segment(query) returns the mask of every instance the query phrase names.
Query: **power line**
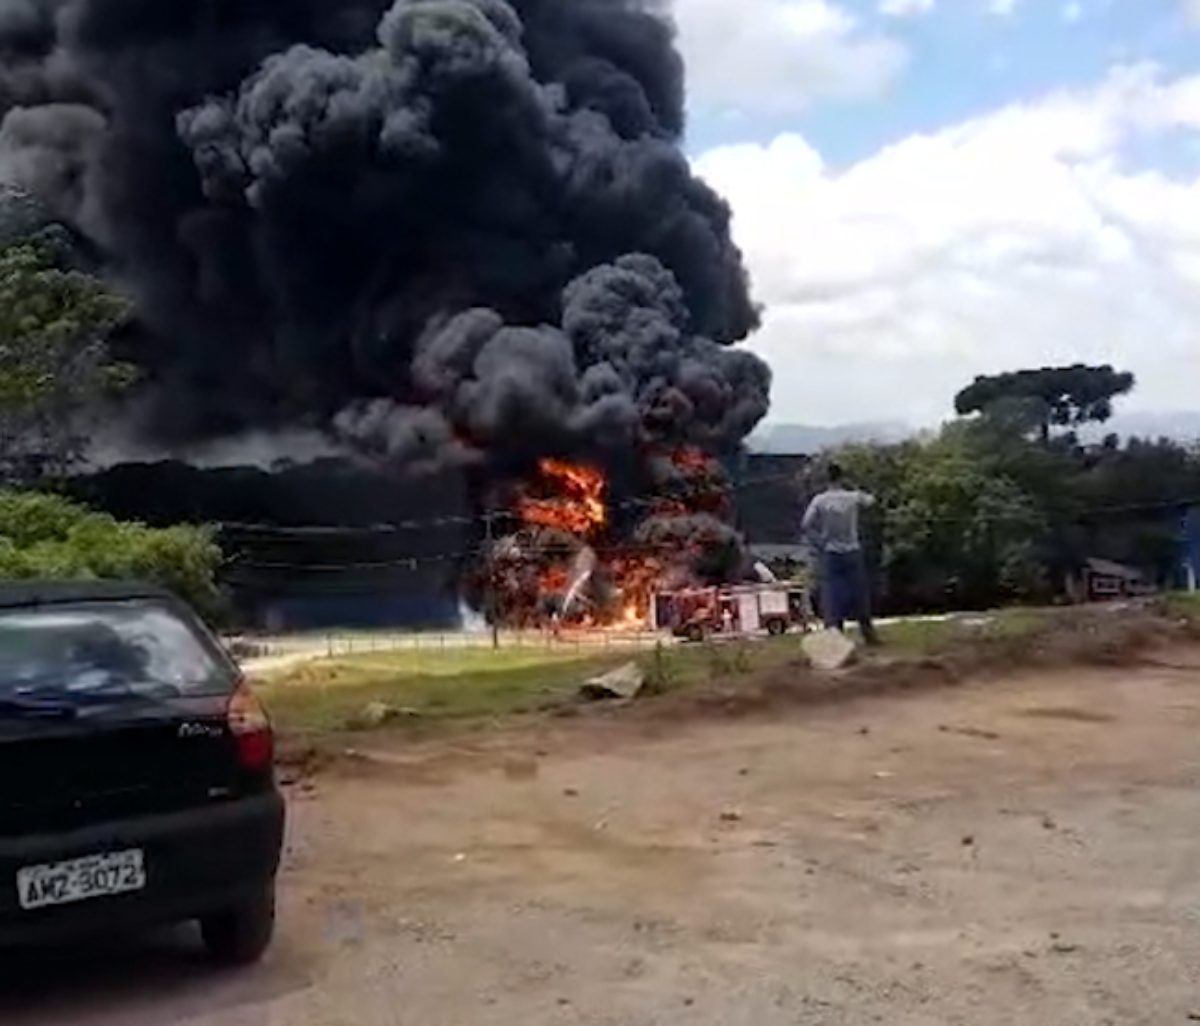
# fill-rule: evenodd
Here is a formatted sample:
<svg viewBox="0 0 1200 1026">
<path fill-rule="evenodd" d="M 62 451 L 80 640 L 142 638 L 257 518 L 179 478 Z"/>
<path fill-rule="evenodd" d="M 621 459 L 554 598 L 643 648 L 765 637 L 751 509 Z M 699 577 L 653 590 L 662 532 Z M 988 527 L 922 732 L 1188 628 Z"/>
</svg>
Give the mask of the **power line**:
<svg viewBox="0 0 1200 1026">
<path fill-rule="evenodd" d="M 315 573 L 344 573 L 395 570 L 416 571 L 422 567 L 437 564 L 460 564 L 467 561 L 479 561 L 495 551 L 487 545 L 463 551 L 407 556 L 386 560 L 303 563 L 261 560 L 235 556 L 226 564 L 235 569 L 296 574 Z M 703 543 L 704 539 L 681 539 L 676 542 L 659 543 L 630 541 L 617 544 L 593 546 L 601 556 L 616 559 L 675 555 L 691 546 Z M 960 517 L 930 516 L 915 518 L 916 524 L 933 525 L 975 525 L 987 529 L 1008 523 L 1025 527 L 1031 520 L 1029 512 L 1013 512 Z M 533 558 L 557 557 L 563 558 L 572 553 L 571 544 L 564 542 L 522 544 L 513 556 Z M 1140 508 L 1177 508 L 1181 504 L 1167 503 Z M 1071 519 L 1074 524 L 1085 523 L 1087 516 Z M 754 542 L 747 547 L 754 550 Z"/>
<path fill-rule="evenodd" d="M 218 521 L 217 526 L 224 530 L 302 538 L 323 535 L 337 535 L 345 537 L 357 534 L 382 536 L 452 526 L 486 526 L 488 522 L 517 521 L 521 519 L 520 508 L 507 508 L 470 515 L 453 515 L 394 521 L 373 525 L 359 525 L 343 527 L 319 525 L 289 527 L 280 525 L 231 521 Z M 608 511 L 623 512 L 638 509 L 656 509 L 674 501 L 732 495 L 757 487 L 795 480 L 795 473 L 782 473 L 728 482 L 715 482 L 684 489 L 675 488 L 664 494 L 630 497 L 608 505 Z"/>
<path fill-rule="evenodd" d="M 217 526 L 232 535 L 263 536 L 259 541 L 309 543 L 322 538 L 338 539 L 400 537 L 415 532 L 450 527 L 475 527 L 492 536 L 496 523 L 522 521 L 519 508 L 489 510 L 472 515 L 451 515 L 396 521 L 383 524 L 348 526 L 311 525 L 291 527 L 261 523 L 225 522 Z M 1068 518 L 1047 516 L 1035 508 L 1006 511 L 985 511 L 964 515 L 914 515 L 902 507 L 880 507 L 885 520 L 903 516 L 914 525 L 976 525 L 986 530 L 1007 524 L 1023 526 L 1040 519 L 1047 529 L 1059 522 L 1080 526 L 1099 519 L 1139 513 L 1180 512 L 1200 504 L 1200 497 L 1113 506 L 1099 506 L 1074 510 Z M 494 546 L 488 545 L 463 551 L 401 556 L 391 559 L 305 563 L 247 558 L 244 554 L 230 560 L 231 567 L 249 571 L 301 574 L 343 573 L 400 570 L 415 571 L 423 566 L 474 561 L 495 554 Z M 668 494 L 630 497 L 611 504 L 608 511 L 658 510 L 669 516 L 663 505 L 696 497 L 705 499 L 728 498 L 762 488 L 798 480 L 795 469 L 742 479 L 707 480 L 688 487 L 670 489 Z M 624 556 L 649 557 L 662 553 L 677 553 L 690 543 L 686 538 L 665 544 L 631 542 L 596 546 L 602 555 L 615 559 Z M 519 552 L 527 557 L 564 556 L 570 547 L 568 543 L 523 545 Z M 802 495 L 796 494 L 796 535 L 799 539 Z"/>
<path fill-rule="evenodd" d="M 248 570 L 325 573 L 400 569 L 415 570 L 423 565 L 441 563 L 459 563 L 469 560 L 480 560 L 488 554 L 490 548 L 485 545 L 465 551 L 400 557 L 388 560 L 301 563 L 262 560 L 236 555 L 225 562 L 228 567 Z M 695 542 L 683 540 L 678 543 L 648 543 L 628 542 L 619 544 L 594 546 L 600 555 L 611 558 L 642 557 L 676 554 Z M 569 543 L 552 543 L 522 544 L 512 557 L 562 557 L 572 553 Z M 513 560 L 500 556 L 497 561 L 500 566 Z"/>
<path fill-rule="evenodd" d="M 310 541 L 321 536 L 347 538 L 357 535 L 375 537 L 448 527 L 486 527 L 502 521 L 520 521 L 520 509 L 506 509 L 471 515 L 459 515 L 389 522 L 385 524 L 340 527 L 315 525 L 292 527 L 262 523 L 218 522 L 217 526 L 223 531 L 268 535 L 279 541 Z M 763 486 L 795 480 L 795 473 L 787 473 L 712 485 L 650 497 L 634 497 L 609 505 L 609 511 L 627 511 L 633 509 L 661 509 L 665 504 L 692 496 L 707 497 L 718 495 L 730 496 Z M 1095 518 L 1150 512 L 1183 511 L 1200 505 L 1200 496 L 1133 504 L 1087 507 L 1074 511 L 1069 519 L 1072 523 L 1082 523 Z M 1040 511 L 1032 509 L 1009 514 L 983 513 L 966 516 L 926 516 L 918 519 L 928 523 L 987 522 L 1026 522 Z M 899 513 L 903 507 L 881 507 L 885 515 Z"/>
</svg>

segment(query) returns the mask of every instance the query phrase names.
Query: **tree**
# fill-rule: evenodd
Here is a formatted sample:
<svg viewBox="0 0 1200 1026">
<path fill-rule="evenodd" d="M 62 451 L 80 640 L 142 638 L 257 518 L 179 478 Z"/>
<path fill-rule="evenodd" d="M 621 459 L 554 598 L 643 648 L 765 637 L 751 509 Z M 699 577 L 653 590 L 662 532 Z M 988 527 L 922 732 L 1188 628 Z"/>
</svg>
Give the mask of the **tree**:
<svg viewBox="0 0 1200 1026">
<path fill-rule="evenodd" d="M 864 519 L 864 540 L 879 576 L 882 604 L 890 613 L 987 607 L 1008 601 L 1038 600 L 1047 597 L 1051 580 L 1045 569 L 1049 525 L 1037 499 L 1004 471 L 1003 460 L 994 460 L 980 450 L 990 451 L 990 443 L 973 424 L 950 424 L 936 439 L 885 446 L 863 445 L 845 447 L 836 456 L 855 485 L 874 493 L 880 502 Z M 1040 452 L 1039 446 L 1017 437 L 1018 446 Z"/>
<path fill-rule="evenodd" d="M 122 522 L 57 496 L 41 493 L 0 490 L 0 577 L 14 579 L 134 579 L 152 581 L 169 588 L 211 618 L 221 613 L 222 601 L 215 580 L 223 556 L 209 529 L 187 525 L 157 530 L 138 523 Z"/>
<path fill-rule="evenodd" d="M 1060 593 L 1092 556 L 1140 568 L 1151 581 L 1169 581 L 1177 568 L 1183 511 L 1200 503 L 1200 442 L 1189 446 L 1163 439 L 1121 441 L 1113 435 L 1091 445 L 1069 430 L 1049 437 L 1051 425 L 1070 427 L 1109 416 L 1114 398 L 1133 386 L 1133 377 L 1103 367 L 1052 369 L 980 380 L 959 398 L 960 410 L 981 414 L 946 424 L 936 437 L 892 446 L 846 446 L 837 456 L 854 482 L 876 494 L 880 504 L 866 519 L 866 540 L 881 572 L 882 596 L 888 612 L 988 606 L 1010 601 L 1042 601 Z"/>
<path fill-rule="evenodd" d="M 1031 431 L 1036 430 L 1044 444 L 1048 442 L 1052 427 L 1076 427 L 1090 423 L 1105 423 L 1113 416 L 1113 400 L 1132 391 L 1136 381 L 1132 374 L 1117 371 L 1111 366 L 1081 366 L 1053 367 L 979 377 L 956 397 L 956 409 L 959 415 L 982 414 L 998 418 L 1013 426 Z"/>
<path fill-rule="evenodd" d="M 1040 556 L 1047 525 L 1034 500 L 1008 477 L 987 472 L 960 436 L 950 433 L 913 453 L 886 515 L 884 568 L 892 591 L 927 609 L 988 606 L 1000 601 L 1027 600 L 1044 595 L 1047 583 Z"/>
<path fill-rule="evenodd" d="M 24 242 L 0 250 L 0 477 L 10 482 L 29 481 L 63 473 L 81 454 L 87 429 L 81 421 L 86 412 L 132 383 L 132 368 L 113 359 L 107 340 L 129 314 L 128 304 L 88 275 L 56 266 L 53 249 L 44 242 Z"/>
</svg>

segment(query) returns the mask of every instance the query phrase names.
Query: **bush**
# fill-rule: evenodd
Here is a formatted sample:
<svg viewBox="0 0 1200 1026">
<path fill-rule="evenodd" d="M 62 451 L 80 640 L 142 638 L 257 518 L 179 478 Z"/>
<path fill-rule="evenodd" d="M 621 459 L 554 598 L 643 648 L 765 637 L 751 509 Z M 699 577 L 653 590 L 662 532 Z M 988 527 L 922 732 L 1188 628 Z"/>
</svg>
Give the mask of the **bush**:
<svg viewBox="0 0 1200 1026">
<path fill-rule="evenodd" d="M 0 490 L 0 577 L 15 579 L 127 579 L 154 582 L 173 591 L 211 619 L 221 612 L 221 598 L 215 578 L 223 556 L 209 528 L 188 526 L 156 529 L 134 522 L 122 522 L 54 495 Z"/>
</svg>

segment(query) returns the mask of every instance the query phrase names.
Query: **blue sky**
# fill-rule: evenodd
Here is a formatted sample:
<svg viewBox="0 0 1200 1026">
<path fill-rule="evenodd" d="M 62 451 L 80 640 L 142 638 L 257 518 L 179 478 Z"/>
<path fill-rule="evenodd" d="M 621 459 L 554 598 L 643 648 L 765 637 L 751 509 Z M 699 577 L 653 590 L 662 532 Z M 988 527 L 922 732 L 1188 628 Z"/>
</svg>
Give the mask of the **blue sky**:
<svg viewBox="0 0 1200 1026">
<path fill-rule="evenodd" d="M 774 420 L 827 424 L 884 418 L 929 425 L 944 416 L 956 389 L 976 375 L 1024 365 L 1080 361 L 1121 363 L 1140 377 L 1132 409 L 1160 413 L 1200 407 L 1194 383 L 1200 379 L 1200 0 L 673 0 L 689 74 L 689 151 L 699 171 L 732 202 L 736 232 L 768 315 L 763 330 L 748 343 L 773 362 L 777 379 Z"/>
<path fill-rule="evenodd" d="M 891 28 L 912 47 L 912 65 L 885 102 L 865 106 L 852 117 L 828 107 L 816 107 L 803 129 L 835 160 L 858 159 L 884 143 L 916 131 L 926 131 L 1014 100 L 1031 101 L 1053 88 L 1085 85 L 1097 79 L 1118 59 L 1129 62 L 1151 59 L 1166 68 L 1187 68 L 1189 55 L 1194 66 L 1199 39 L 1180 30 L 1181 14 L 1172 0 L 1093 0 L 1076 21 L 1067 20 L 1068 5 L 1046 0 L 1028 0 L 1010 16 L 988 15 L 961 1 L 927 17 L 911 18 Z"/>
<path fill-rule="evenodd" d="M 866 31 L 878 31 L 902 42 L 909 50 L 909 65 L 886 95 L 873 102 L 816 102 L 804 113 L 783 115 L 751 111 L 733 111 L 719 104 L 693 102 L 687 144 L 694 153 L 733 139 L 766 141 L 782 131 L 800 130 L 834 163 L 857 161 L 885 144 L 913 133 L 933 130 L 1003 104 L 1034 100 L 1052 89 L 1086 85 L 1100 78 L 1112 64 L 1152 61 L 1169 71 L 1185 72 L 1200 67 L 1200 32 L 1189 31 L 1183 5 L 1177 0 L 1022 0 L 1008 16 L 992 13 L 987 0 L 940 0 L 928 14 L 897 17 L 883 15 L 874 0 L 847 0 L 841 6 L 854 13 Z M 1068 13 L 1074 8 L 1080 12 L 1073 21 Z"/>
</svg>

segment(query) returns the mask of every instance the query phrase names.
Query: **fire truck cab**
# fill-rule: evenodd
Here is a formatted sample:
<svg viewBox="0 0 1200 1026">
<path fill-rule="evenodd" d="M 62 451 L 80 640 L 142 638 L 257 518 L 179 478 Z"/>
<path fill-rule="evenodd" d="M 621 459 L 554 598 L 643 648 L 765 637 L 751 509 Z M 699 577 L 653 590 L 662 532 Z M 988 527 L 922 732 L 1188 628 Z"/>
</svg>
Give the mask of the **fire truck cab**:
<svg viewBox="0 0 1200 1026">
<path fill-rule="evenodd" d="M 765 632 L 777 637 L 794 628 L 807 629 L 811 619 L 808 591 L 801 586 L 782 584 L 756 584 L 721 588 L 701 588 L 659 593 L 652 604 L 655 630 L 670 630 L 677 637 L 697 642 L 716 635 L 753 635 Z"/>
</svg>

